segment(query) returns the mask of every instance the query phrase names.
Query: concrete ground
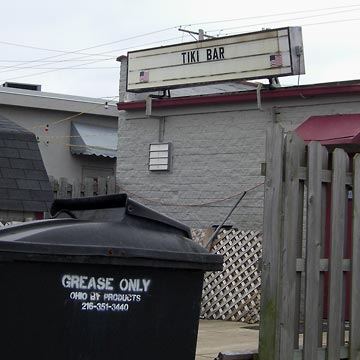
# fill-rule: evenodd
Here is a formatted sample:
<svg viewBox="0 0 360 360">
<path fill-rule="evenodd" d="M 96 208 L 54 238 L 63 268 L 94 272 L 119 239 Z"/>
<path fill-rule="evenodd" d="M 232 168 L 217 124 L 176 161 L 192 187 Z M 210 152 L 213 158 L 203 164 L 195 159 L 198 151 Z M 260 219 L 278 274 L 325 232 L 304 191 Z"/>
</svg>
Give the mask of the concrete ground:
<svg viewBox="0 0 360 360">
<path fill-rule="evenodd" d="M 221 352 L 237 352 L 251 350 L 257 350 L 258 346 L 258 335 L 259 333 L 256 326 L 237 322 L 214 320 L 200 320 L 199 326 L 197 347 L 196 356 L 196 360 L 212 360 Z"/>
</svg>

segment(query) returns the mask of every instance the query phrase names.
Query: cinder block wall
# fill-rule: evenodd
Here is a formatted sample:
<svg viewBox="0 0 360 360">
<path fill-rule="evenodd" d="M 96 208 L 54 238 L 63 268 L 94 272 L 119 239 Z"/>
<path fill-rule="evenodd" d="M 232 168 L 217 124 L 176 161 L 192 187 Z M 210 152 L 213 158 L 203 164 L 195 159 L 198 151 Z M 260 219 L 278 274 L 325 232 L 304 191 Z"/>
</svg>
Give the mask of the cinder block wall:
<svg viewBox="0 0 360 360">
<path fill-rule="evenodd" d="M 264 178 L 261 174 L 261 165 L 265 160 L 266 128 L 274 122 L 279 122 L 288 130 L 292 130 L 311 116 L 342 113 L 360 113 L 360 103 L 356 97 L 346 96 L 334 96 L 310 99 L 300 98 L 289 101 L 267 101 L 262 103 L 262 110 L 258 109 L 256 102 L 220 105 L 206 105 L 194 107 L 181 107 L 158 111 L 154 115 L 164 118 L 165 126 L 160 137 L 160 118 L 146 118 L 145 111 L 120 111 L 119 122 L 119 150 L 117 162 L 117 181 L 122 191 L 126 191 L 136 199 L 151 207 L 187 224 L 193 228 L 207 228 L 222 222 L 242 192 L 264 182 Z M 248 193 L 230 218 L 227 223 L 242 229 L 262 230 L 263 210 L 263 185 Z M 149 172 L 148 167 L 150 143 L 158 143 L 161 138 L 172 145 L 172 167 L 170 172 Z M 210 203 L 205 206 L 195 206 Z"/>
</svg>

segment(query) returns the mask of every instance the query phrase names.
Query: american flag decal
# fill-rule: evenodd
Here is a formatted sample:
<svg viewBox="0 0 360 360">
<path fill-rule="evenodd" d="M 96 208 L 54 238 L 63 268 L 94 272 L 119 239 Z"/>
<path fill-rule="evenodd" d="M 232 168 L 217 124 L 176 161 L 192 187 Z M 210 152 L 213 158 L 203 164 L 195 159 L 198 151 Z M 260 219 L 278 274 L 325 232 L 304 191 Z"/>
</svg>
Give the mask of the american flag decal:
<svg viewBox="0 0 360 360">
<path fill-rule="evenodd" d="M 149 72 L 147 71 L 142 71 L 140 72 L 140 76 L 139 78 L 140 82 L 149 82 Z"/>
<path fill-rule="evenodd" d="M 273 67 L 282 66 L 282 55 L 280 54 L 272 54 L 274 55 L 270 55 L 270 66 Z"/>
</svg>

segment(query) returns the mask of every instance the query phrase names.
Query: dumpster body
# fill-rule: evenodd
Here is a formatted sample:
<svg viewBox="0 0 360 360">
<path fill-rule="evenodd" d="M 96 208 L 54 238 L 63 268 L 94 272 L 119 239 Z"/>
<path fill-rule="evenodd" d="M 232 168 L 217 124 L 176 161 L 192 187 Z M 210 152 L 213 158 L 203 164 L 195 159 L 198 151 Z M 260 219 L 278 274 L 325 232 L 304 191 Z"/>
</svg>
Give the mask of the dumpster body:
<svg viewBox="0 0 360 360">
<path fill-rule="evenodd" d="M 186 227 L 158 214 L 123 196 L 111 197 L 118 220 L 103 221 L 76 219 L 51 219 L 5 228 L 0 233 L 0 280 L 2 289 L 0 299 L 1 329 L 0 339 L 2 359 L 17 360 L 26 358 L 41 360 L 93 360 L 108 359 L 194 359 L 195 355 L 203 276 L 204 271 L 221 269 L 222 257 L 212 254 L 188 239 L 189 233 Z M 77 203 L 70 201 L 67 207 L 77 207 Z M 90 207 L 99 206 L 90 199 Z M 82 198 L 81 207 L 88 207 Z M 124 205 L 116 209 L 115 204 Z M 101 205 L 107 207 L 106 201 Z"/>
</svg>

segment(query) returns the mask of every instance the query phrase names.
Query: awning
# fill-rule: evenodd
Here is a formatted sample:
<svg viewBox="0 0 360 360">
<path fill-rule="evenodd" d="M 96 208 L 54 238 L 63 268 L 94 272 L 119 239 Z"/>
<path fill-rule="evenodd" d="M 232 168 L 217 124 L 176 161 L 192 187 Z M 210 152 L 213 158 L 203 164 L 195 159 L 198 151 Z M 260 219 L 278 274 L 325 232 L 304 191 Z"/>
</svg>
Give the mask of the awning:
<svg viewBox="0 0 360 360">
<path fill-rule="evenodd" d="M 76 122 L 71 122 L 71 145 L 70 149 L 72 154 L 92 155 L 109 157 L 113 158 L 117 156 L 117 141 L 118 143 L 117 129 L 115 128 L 104 127 Z"/>
<path fill-rule="evenodd" d="M 308 119 L 298 127 L 295 131 L 305 142 L 318 141 L 323 145 L 360 144 L 360 114 L 343 114 L 341 115 L 335 115 L 313 116 Z"/>
</svg>

